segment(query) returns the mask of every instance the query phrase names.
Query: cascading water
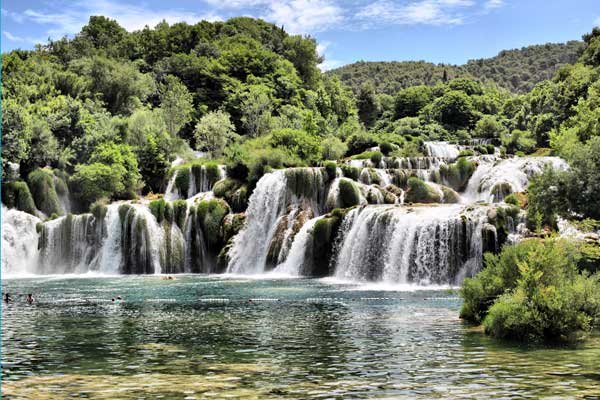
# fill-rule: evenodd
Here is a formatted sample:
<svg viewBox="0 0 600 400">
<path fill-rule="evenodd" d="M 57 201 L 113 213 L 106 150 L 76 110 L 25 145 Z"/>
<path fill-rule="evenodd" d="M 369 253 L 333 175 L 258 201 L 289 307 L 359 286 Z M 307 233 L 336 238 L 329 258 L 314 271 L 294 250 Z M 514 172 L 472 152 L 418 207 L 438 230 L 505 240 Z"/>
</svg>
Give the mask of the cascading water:
<svg viewBox="0 0 600 400">
<path fill-rule="evenodd" d="M 424 142 L 424 145 L 427 151 L 427 154 L 431 157 L 442 158 L 450 160 L 453 160 L 457 158 L 459 154 L 459 150 L 458 146 L 451 144 L 447 142 L 435 141 L 428 142 Z"/>
<path fill-rule="evenodd" d="M 338 252 L 335 267 L 335 276 L 340 279 L 362 281 L 381 281 L 399 283 L 437 284 L 444 283 L 458 283 L 459 279 L 479 269 L 482 251 L 481 228 L 485 214 L 479 212 L 469 216 L 462 206 L 417 207 L 413 209 L 391 206 L 369 206 L 352 210 L 344 220 L 338 241 Z M 464 268 L 470 269 L 465 273 Z"/>
<path fill-rule="evenodd" d="M 41 221 L 36 217 L 21 211 L 6 208 L 2 205 L 2 275 L 12 275 L 33 274 L 37 272 L 37 266 L 39 257 L 38 242 L 39 236 L 36 227 Z"/>
<path fill-rule="evenodd" d="M 285 261 L 284 261 L 278 265 L 274 272 L 294 276 L 300 276 L 304 274 L 304 271 L 312 269 L 307 265 L 312 259 L 312 255 L 306 253 L 311 251 L 313 238 L 312 234 L 312 230 L 315 224 L 321 217 L 316 217 L 306 222 L 295 237 L 293 243 Z"/>
<path fill-rule="evenodd" d="M 528 157 L 512 158 L 499 161 L 496 161 L 494 157 L 482 157 L 479 161 L 479 165 L 469 181 L 463 197 L 468 202 L 482 201 L 489 202 L 498 202 L 503 200 L 505 196 L 511 193 L 524 191 L 528 184 L 530 178 L 541 173 L 545 167 L 550 167 L 556 169 L 567 169 L 567 163 L 563 160 L 557 157 Z"/>
</svg>

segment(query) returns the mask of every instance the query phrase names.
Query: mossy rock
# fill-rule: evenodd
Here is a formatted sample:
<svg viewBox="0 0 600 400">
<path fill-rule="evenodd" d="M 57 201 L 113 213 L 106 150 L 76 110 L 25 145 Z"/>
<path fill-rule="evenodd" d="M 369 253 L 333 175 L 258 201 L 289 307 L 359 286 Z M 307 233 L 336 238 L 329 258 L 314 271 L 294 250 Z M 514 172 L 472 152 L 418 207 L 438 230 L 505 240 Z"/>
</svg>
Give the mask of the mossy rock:
<svg viewBox="0 0 600 400">
<path fill-rule="evenodd" d="M 434 181 L 445 184 L 446 185 L 457 191 L 463 191 L 466 187 L 470 178 L 477 168 L 477 162 L 467 160 L 467 158 L 461 157 L 454 164 L 440 166 L 439 173 L 439 177 L 432 177 Z"/>
<path fill-rule="evenodd" d="M 191 173 L 189 168 L 181 168 L 176 170 L 175 186 L 178 190 L 179 194 L 184 197 L 187 197 L 187 195 L 190 185 Z"/>
<path fill-rule="evenodd" d="M 232 209 L 232 211 L 237 213 L 242 212 L 247 208 L 248 197 L 247 190 L 247 186 L 240 181 L 230 178 L 226 178 L 217 182 L 213 187 L 213 192 L 216 198 L 217 197 L 225 199 Z"/>
<path fill-rule="evenodd" d="M 187 208 L 188 206 L 186 200 L 176 200 L 171 203 L 172 209 L 173 214 L 172 221 L 177 224 L 179 228 L 183 231 L 185 224 L 186 217 L 187 213 Z"/>
<path fill-rule="evenodd" d="M 334 209 L 332 212 L 317 220 L 312 230 L 313 249 L 312 253 L 313 259 L 312 261 L 313 271 L 304 271 L 304 273 L 310 276 L 323 277 L 331 274 L 330 267 L 332 259 L 334 255 L 334 246 L 338 231 L 342 221 L 349 209 Z"/>
<path fill-rule="evenodd" d="M 320 169 L 306 168 L 290 168 L 285 170 L 287 186 L 290 192 L 295 194 L 298 197 L 304 197 L 310 199 L 315 198 L 327 180 L 327 175 L 326 171 Z"/>
<path fill-rule="evenodd" d="M 31 172 L 28 176 L 28 185 L 35 204 L 40 211 L 47 215 L 51 215 L 55 213 L 59 215 L 63 215 L 64 211 L 61 206 L 55 186 L 55 177 L 51 170 L 45 168 L 43 169 L 37 169 Z"/>
<path fill-rule="evenodd" d="M 360 169 L 356 167 L 344 164 L 341 167 L 342 172 L 344 177 L 357 181 L 360 177 L 361 169 Z"/>
<path fill-rule="evenodd" d="M 411 203 L 438 203 L 442 200 L 439 192 L 425 182 L 420 179 L 416 177 L 411 177 L 408 181 L 408 189 L 406 193 L 405 201 Z"/>
<path fill-rule="evenodd" d="M 500 182 L 493 186 L 491 192 L 493 198 L 492 201 L 494 202 L 498 202 L 502 201 L 505 197 L 509 195 L 513 192 L 513 188 L 512 187 L 509 183 L 505 182 Z"/>
<path fill-rule="evenodd" d="M 158 200 L 154 200 L 149 203 L 148 207 L 158 223 L 161 224 L 169 215 L 169 211 L 166 209 L 170 206 L 163 198 Z M 171 221 L 172 219 L 172 208 L 171 210 Z"/>
<path fill-rule="evenodd" d="M 325 170 L 327 174 L 329 181 L 333 181 L 336 177 L 337 173 L 337 166 L 336 162 L 332 161 L 326 161 L 324 165 Z"/>
<path fill-rule="evenodd" d="M 122 224 L 124 223 L 127 216 L 134 208 L 134 207 L 129 204 L 122 204 L 121 206 L 120 204 L 118 211 L 120 220 Z"/>
<path fill-rule="evenodd" d="M 14 182 L 7 182 L 2 185 L 2 202 L 9 208 L 15 208 L 18 210 L 23 211 L 32 215 L 36 215 L 36 209 L 34 201 L 28 186 L 24 181 L 16 181 Z"/>
<path fill-rule="evenodd" d="M 443 194 L 443 202 L 446 203 L 459 203 L 460 201 L 460 195 L 454 190 L 453 189 L 446 186 L 441 185 L 440 188 Z"/>
<path fill-rule="evenodd" d="M 209 249 L 214 250 L 221 247 L 224 243 L 224 238 L 222 226 L 223 220 L 224 218 L 230 211 L 228 204 L 222 199 L 201 200 L 196 207 L 196 214 L 197 226 L 199 226 L 203 233 Z"/>
<path fill-rule="evenodd" d="M 90 207 L 90 211 L 97 221 L 103 221 L 107 213 L 108 209 L 108 199 L 104 198 L 97 200 L 93 203 L 92 203 Z"/>
<path fill-rule="evenodd" d="M 343 178 L 339 180 L 339 194 L 338 192 L 339 200 L 339 204 L 342 208 L 346 208 L 354 206 L 360 204 L 360 193 L 355 183 L 347 179 Z"/>
<path fill-rule="evenodd" d="M 246 216 L 244 213 L 238 213 L 234 214 L 230 214 L 226 215 L 223 221 L 223 232 L 224 240 L 228 241 L 234 237 L 243 228 L 245 224 Z"/>
</svg>

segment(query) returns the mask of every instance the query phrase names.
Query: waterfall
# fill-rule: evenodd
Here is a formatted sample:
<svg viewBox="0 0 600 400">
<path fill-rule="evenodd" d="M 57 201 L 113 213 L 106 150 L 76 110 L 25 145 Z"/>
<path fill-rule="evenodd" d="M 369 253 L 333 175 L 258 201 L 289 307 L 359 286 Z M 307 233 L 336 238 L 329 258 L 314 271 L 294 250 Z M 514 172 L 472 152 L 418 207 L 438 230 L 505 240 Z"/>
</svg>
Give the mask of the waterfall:
<svg viewBox="0 0 600 400">
<path fill-rule="evenodd" d="M 282 216 L 286 208 L 286 198 L 287 186 L 285 170 L 279 170 L 264 175 L 259 181 L 254 191 L 250 197 L 247 213 L 247 222 L 245 226 L 236 236 L 229 254 L 230 260 L 228 264 L 227 271 L 231 273 L 258 273 L 263 272 L 266 264 L 267 250 L 275 232 L 278 218 Z"/>
<path fill-rule="evenodd" d="M 312 255 L 307 253 L 311 252 L 313 239 L 312 230 L 315 224 L 321 217 L 317 217 L 307 221 L 296 235 L 294 239 L 286 259 L 278 265 L 274 272 L 294 276 L 300 276 L 304 275 L 304 271 L 311 269 L 309 265 L 305 265 L 312 260 Z"/>
<path fill-rule="evenodd" d="M 436 157 L 448 159 L 453 160 L 457 158 L 459 154 L 459 150 L 458 146 L 451 144 L 447 142 L 437 141 L 432 141 L 423 143 L 427 151 L 427 154 L 431 157 Z"/>
<path fill-rule="evenodd" d="M 545 167 L 549 166 L 555 169 L 566 169 L 568 166 L 565 161 L 557 157 L 519 157 L 507 159 L 495 162 L 495 157 L 489 157 L 485 158 L 481 157 L 479 165 L 473 175 L 470 179 L 464 193 L 463 198 L 469 202 L 481 201 L 490 202 L 499 202 L 503 200 L 505 196 L 511 193 L 524 191 L 528 184 L 530 178 L 541 173 Z"/>
<path fill-rule="evenodd" d="M 462 206 L 417 207 L 413 209 L 393 206 L 369 206 L 352 210 L 344 220 L 338 241 L 338 254 L 335 263 L 335 274 L 336 278 L 363 281 L 381 281 L 397 283 L 436 284 L 453 284 L 478 270 L 481 265 L 482 241 L 481 228 L 485 214 L 481 212 L 469 213 Z"/>
<path fill-rule="evenodd" d="M 100 252 L 99 267 L 99 271 L 103 273 L 112 274 L 119 273 L 119 268 L 121 264 L 122 257 L 121 238 L 122 228 L 119 213 L 119 203 L 115 203 L 108 206 L 104 224 L 106 229 L 102 247 Z"/>
<path fill-rule="evenodd" d="M 225 178 L 226 174 L 225 166 L 221 165 L 193 165 L 187 168 L 183 167 L 174 170 L 169 180 L 165 190 L 164 199 L 170 201 L 181 199 L 189 199 L 199 193 L 211 191 L 214 184 L 221 179 Z M 184 180 L 187 184 L 187 188 L 183 194 L 177 183 L 178 179 Z"/>
<path fill-rule="evenodd" d="M 2 205 L 2 247 L 1 251 L 2 259 L 2 275 L 12 275 L 31 274 L 36 273 L 39 255 L 38 246 L 39 235 L 36 229 L 37 224 L 42 222 L 38 218 L 27 213 L 13 209 L 8 209 Z"/>
</svg>

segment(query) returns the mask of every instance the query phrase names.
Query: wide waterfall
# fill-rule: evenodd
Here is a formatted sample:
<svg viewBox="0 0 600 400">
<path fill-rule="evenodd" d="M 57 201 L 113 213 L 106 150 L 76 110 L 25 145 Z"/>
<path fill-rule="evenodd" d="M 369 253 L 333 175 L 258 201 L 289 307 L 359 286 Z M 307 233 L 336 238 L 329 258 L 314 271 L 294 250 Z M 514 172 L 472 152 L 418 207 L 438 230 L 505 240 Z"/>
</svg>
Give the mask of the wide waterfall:
<svg viewBox="0 0 600 400">
<path fill-rule="evenodd" d="M 497 154 L 459 155 L 464 146 L 438 142 L 425 142 L 426 157 L 384 157 L 376 166 L 370 159 L 348 160 L 335 166 L 280 169 L 264 174 L 248 199 L 244 183 L 228 177 L 223 167 L 215 164 L 193 164 L 188 167 L 180 162 L 174 166 L 163 199 L 154 197 L 112 203 L 85 214 L 68 214 L 45 222 L 29 214 L 2 207 L 2 272 L 7 275 L 84 273 L 127 274 L 218 273 L 253 274 L 275 273 L 300 276 L 334 276 L 342 280 L 422 284 L 457 284 L 481 268 L 483 251 L 497 251 L 504 242 L 519 237 L 519 209 L 502 202 L 509 193 L 525 191 L 530 179 L 547 167 L 563 169 L 568 167 L 563 160 L 553 157 L 524 157 L 502 158 Z"/>
<path fill-rule="evenodd" d="M 436 284 L 445 283 L 458 283 L 464 276 L 471 275 L 481 267 L 483 246 L 481 230 L 486 214 L 482 210 L 468 211 L 461 206 L 416 207 L 412 208 L 389 206 L 369 206 L 352 210 L 343 221 L 337 245 L 338 251 L 335 267 L 335 277 L 342 279 L 365 281 L 380 281 L 400 283 Z"/>
</svg>

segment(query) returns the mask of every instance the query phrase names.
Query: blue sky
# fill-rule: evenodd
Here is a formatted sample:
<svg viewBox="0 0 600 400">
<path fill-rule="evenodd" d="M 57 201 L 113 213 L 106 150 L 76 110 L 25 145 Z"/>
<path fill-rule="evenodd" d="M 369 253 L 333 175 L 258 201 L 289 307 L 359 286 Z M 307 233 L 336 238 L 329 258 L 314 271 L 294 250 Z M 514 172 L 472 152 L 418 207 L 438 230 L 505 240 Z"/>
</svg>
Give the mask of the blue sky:
<svg viewBox="0 0 600 400">
<path fill-rule="evenodd" d="M 360 60 L 378 61 L 401 60 L 421 60 L 460 64 L 470 59 L 494 56 L 500 50 L 550 42 L 562 42 L 580 37 L 600 23 L 600 0 L 262 0 L 147 0 L 142 2 L 129 0 L 88 0 L 64 1 L 3 0 L 2 5 L 2 52 L 17 48 L 32 48 L 37 43 L 77 33 L 91 15 L 104 15 L 115 19 L 129 31 L 139 29 L 146 25 L 153 26 L 164 19 L 170 23 L 182 21 L 193 23 L 202 19 L 213 21 L 240 15 L 259 17 L 282 26 L 292 33 L 309 34 L 317 38 L 320 51 L 327 59 L 321 68 L 326 69 Z"/>
</svg>

